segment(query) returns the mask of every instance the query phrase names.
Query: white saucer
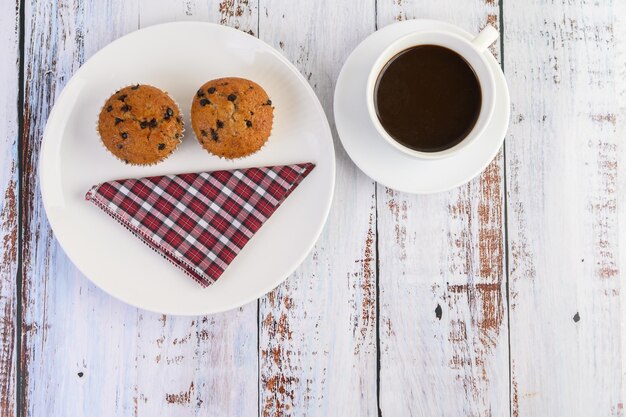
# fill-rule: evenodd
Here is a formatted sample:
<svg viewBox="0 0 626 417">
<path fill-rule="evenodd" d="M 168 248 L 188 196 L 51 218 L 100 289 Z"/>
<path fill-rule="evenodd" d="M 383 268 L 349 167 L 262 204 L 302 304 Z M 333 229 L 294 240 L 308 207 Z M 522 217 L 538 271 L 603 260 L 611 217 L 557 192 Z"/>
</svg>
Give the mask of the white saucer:
<svg viewBox="0 0 626 417">
<path fill-rule="evenodd" d="M 379 183 L 396 190 L 409 193 L 422 194 L 442 192 L 464 184 L 482 172 L 499 151 L 508 127 L 510 112 L 510 101 L 508 89 L 503 73 L 496 59 L 488 52 L 488 60 L 492 66 L 496 81 L 496 104 L 492 120 L 483 134 L 460 153 L 443 159 L 433 160 L 418 159 L 404 154 L 387 143 L 377 132 L 368 115 L 365 98 L 366 84 L 369 70 L 380 53 L 393 41 L 407 34 L 417 31 L 445 30 L 472 39 L 471 34 L 451 24 L 432 20 L 409 20 L 390 25 L 374 33 L 361 42 L 348 58 L 343 67 L 337 81 L 334 98 L 334 112 L 337 129 L 344 148 L 357 166 L 370 177 Z"/>
</svg>

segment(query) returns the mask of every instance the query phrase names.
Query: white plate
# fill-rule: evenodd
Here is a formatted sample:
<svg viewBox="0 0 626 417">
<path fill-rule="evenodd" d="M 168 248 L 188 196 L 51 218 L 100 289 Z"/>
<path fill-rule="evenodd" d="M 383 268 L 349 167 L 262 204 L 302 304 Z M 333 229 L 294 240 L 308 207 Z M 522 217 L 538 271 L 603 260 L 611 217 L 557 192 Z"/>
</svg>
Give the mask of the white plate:
<svg viewBox="0 0 626 417">
<path fill-rule="evenodd" d="M 71 260 L 92 281 L 109 294 L 137 307 L 161 313 L 194 315 L 214 313 L 240 306 L 261 296 L 281 283 L 305 258 L 320 234 L 329 212 L 334 187 L 335 161 L 331 132 L 323 110 L 312 89 L 294 66 L 275 50 L 256 38 L 231 28 L 200 22 L 183 22 L 153 26 L 122 37 L 101 50 L 80 68 L 66 86 L 49 117 L 44 136 L 40 160 L 40 180 L 44 205 L 55 236 Z M 85 193 L 93 184 L 120 178 L 310 162 L 318 165 L 248 243 L 216 283 L 204 289 L 97 208 L 84 200 Z M 128 167 L 109 154 L 100 143 L 96 130 L 97 115 L 109 95 L 119 88 L 134 83 L 151 84 L 169 92 L 181 107 L 187 128 L 181 146 L 166 161 L 151 167 Z M 191 101 L 199 86 L 212 78 L 237 76 L 251 79 L 265 88 L 275 105 L 275 118 L 272 134 L 264 149 L 250 157 L 229 162 L 212 156 L 201 148 L 192 132 L 189 118 Z"/>
<path fill-rule="evenodd" d="M 346 61 L 338 78 L 334 98 L 334 112 L 337 129 L 342 143 L 350 157 L 363 172 L 376 181 L 390 188 L 407 193 L 424 194 L 440 192 L 451 189 L 467 182 L 482 172 L 497 153 L 502 143 L 508 127 L 510 111 L 510 102 L 508 88 L 504 76 L 498 63 L 490 53 L 486 52 L 496 78 L 496 105 L 492 120 L 483 134 L 461 152 L 446 158 L 435 160 L 418 159 L 405 154 L 394 148 L 381 137 L 372 123 L 367 110 L 365 97 L 366 85 L 369 72 L 380 53 L 393 41 L 405 35 L 418 31 L 444 30 L 472 39 L 472 35 L 456 26 L 443 22 L 431 20 L 409 20 L 390 25 L 372 34 L 359 44 Z"/>
</svg>

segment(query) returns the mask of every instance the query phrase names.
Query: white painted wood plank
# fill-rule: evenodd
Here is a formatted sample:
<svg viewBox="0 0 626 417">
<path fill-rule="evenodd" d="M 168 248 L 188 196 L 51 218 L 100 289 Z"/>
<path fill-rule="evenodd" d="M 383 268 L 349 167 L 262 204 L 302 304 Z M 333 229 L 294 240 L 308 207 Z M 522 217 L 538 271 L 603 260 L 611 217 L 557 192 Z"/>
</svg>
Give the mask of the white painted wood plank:
<svg viewBox="0 0 626 417">
<path fill-rule="evenodd" d="M 139 0 L 141 4 L 140 13 L 140 27 L 171 21 L 207 21 L 233 27 L 253 35 L 257 35 L 258 17 L 258 0 L 179 0 L 173 1 L 159 0 L 155 2 L 148 0 Z"/>
<path fill-rule="evenodd" d="M 376 416 L 375 261 L 375 216 L 373 183 L 351 163 L 341 146 L 337 145 L 337 181 L 333 206 L 326 228 L 310 256 L 284 284 L 260 301 L 260 402 L 261 416 Z M 260 5 L 260 38 L 277 48 L 296 65 L 312 85 L 332 123 L 332 98 L 335 80 L 343 63 L 352 49 L 366 36 L 374 30 L 374 15 L 373 2 L 361 5 L 357 14 L 350 2 L 261 0 Z"/>
<path fill-rule="evenodd" d="M 380 343 L 380 407 L 383 416 L 503 416 L 509 414 L 509 386 L 503 217 L 503 158 L 499 154 L 481 176 L 468 184 L 446 193 L 427 196 L 414 196 L 393 191 L 379 185 L 378 196 Z M 476 33 L 489 22 L 497 27 L 499 10 L 497 2 L 471 2 L 451 0 L 433 2 L 378 0 L 378 20 L 379 28 L 403 19 L 428 18 L 444 20 Z"/>
<path fill-rule="evenodd" d="M 24 169 L 22 177 L 24 191 L 23 290 L 22 356 L 20 364 L 24 383 L 21 401 L 25 416 L 102 415 L 108 412 L 123 414 L 129 409 L 130 396 L 119 382 L 132 383 L 133 362 L 127 359 L 129 347 L 135 343 L 137 311 L 110 298 L 90 284 L 73 266 L 54 239 L 46 219 L 39 193 L 37 174 L 37 162 L 41 137 L 50 108 L 61 89 L 85 58 L 96 50 L 98 41 L 103 45 L 128 31 L 136 29 L 137 7 L 130 1 L 122 9 L 103 1 L 99 10 L 93 8 L 91 3 L 83 4 L 68 0 L 60 2 L 25 2 L 25 97 Z M 106 32 L 93 23 L 101 19 L 107 22 Z"/>
<path fill-rule="evenodd" d="M 165 410 L 176 415 L 195 415 L 246 416 L 257 415 L 258 406 L 257 301 L 236 310 L 208 317 L 188 318 L 168 316 L 166 325 L 144 313 L 144 324 L 140 326 L 142 334 L 150 335 L 150 339 L 141 337 L 136 353 L 136 360 L 146 369 L 157 368 L 162 378 L 155 380 L 152 371 L 138 376 L 137 384 L 143 397 L 156 399 L 139 405 L 140 415 L 151 416 L 160 414 Z M 229 1 L 200 1 L 140 0 L 140 26 L 144 27 L 151 24 L 182 20 L 200 20 L 229 25 L 250 33 L 256 33 L 258 22 L 256 3 L 247 0 Z"/>
<path fill-rule="evenodd" d="M 615 61 L 615 75 L 617 80 L 626 80 L 626 2 L 613 2 L 614 34 L 615 43 L 613 53 Z M 626 270 L 626 222 L 623 218 L 624 208 L 626 204 L 626 168 L 626 164 L 622 162 L 617 166 L 618 183 L 618 207 L 621 207 L 621 219 L 618 223 L 619 267 L 621 271 Z M 618 98 L 619 113 L 621 117 L 616 120 L 616 127 L 618 138 L 626 138 L 626 103 L 626 83 L 618 81 L 615 86 L 615 92 Z M 626 302 L 624 302 L 624 295 L 620 293 L 621 317 L 620 335 L 621 353 L 622 361 L 626 356 L 626 344 L 623 339 L 626 334 Z M 622 407 L 626 398 L 626 367 L 622 362 L 621 371 L 621 399 Z M 619 161 L 626 161 L 626 146 L 618 146 L 617 155 Z M 620 291 L 626 287 L 626 276 L 623 272 L 619 274 L 620 280 Z"/>
<path fill-rule="evenodd" d="M 625 15 L 624 1 L 553 1 L 547 9 L 544 1 L 523 0 L 505 3 L 505 68 L 510 84 L 513 108 L 512 123 L 507 141 L 507 162 L 509 254 L 510 263 L 512 416 L 560 415 L 575 416 L 624 416 L 622 334 L 620 325 L 624 260 L 624 239 L 617 222 L 624 222 L 624 123 L 625 113 L 623 48 L 626 38 L 616 36 L 616 17 Z M 617 47 L 623 51 L 619 58 L 615 53 Z"/>
<path fill-rule="evenodd" d="M 0 54 L 3 58 L 0 63 L 0 82 L 3 86 L 3 93 L 0 97 L 0 192 L 3 197 L 0 201 L 0 405 L 0 415 L 8 417 L 16 416 L 16 393 L 17 325 L 17 292 L 16 283 L 18 244 L 18 157 L 17 152 L 19 120 L 17 110 L 19 91 L 18 77 L 19 73 L 19 1 L 5 1 L 0 4 L 0 36 L 3 40 L 0 44 Z"/>
<path fill-rule="evenodd" d="M 26 13 L 26 133 L 24 143 L 28 170 L 24 174 L 26 205 L 25 211 L 24 276 L 23 370 L 25 381 L 23 402 L 28 416 L 110 415 L 169 416 L 219 415 L 224 416 L 256 415 L 258 406 L 257 303 L 228 313 L 211 317 L 166 317 L 136 310 L 113 299 L 92 285 L 73 267 L 51 235 L 39 197 L 36 164 L 42 130 L 50 107 L 61 88 L 83 61 L 112 40 L 143 25 L 187 18 L 216 21 L 221 18 L 220 4 L 216 1 L 206 3 L 185 1 L 171 11 L 172 2 L 141 2 L 137 1 L 83 2 L 66 0 L 57 4 L 49 2 L 28 2 Z M 244 22 L 256 30 L 257 17 L 248 12 Z"/>
</svg>

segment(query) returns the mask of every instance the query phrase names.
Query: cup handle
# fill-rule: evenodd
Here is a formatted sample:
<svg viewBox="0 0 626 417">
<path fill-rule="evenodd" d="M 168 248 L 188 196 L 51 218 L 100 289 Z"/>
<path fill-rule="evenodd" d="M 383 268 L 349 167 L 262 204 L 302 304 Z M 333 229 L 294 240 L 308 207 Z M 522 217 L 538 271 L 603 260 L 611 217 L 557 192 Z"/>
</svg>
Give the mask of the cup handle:
<svg viewBox="0 0 626 417">
<path fill-rule="evenodd" d="M 499 36 L 499 32 L 491 25 L 488 25 L 470 42 L 481 52 L 485 51 L 490 45 L 494 43 Z"/>
</svg>

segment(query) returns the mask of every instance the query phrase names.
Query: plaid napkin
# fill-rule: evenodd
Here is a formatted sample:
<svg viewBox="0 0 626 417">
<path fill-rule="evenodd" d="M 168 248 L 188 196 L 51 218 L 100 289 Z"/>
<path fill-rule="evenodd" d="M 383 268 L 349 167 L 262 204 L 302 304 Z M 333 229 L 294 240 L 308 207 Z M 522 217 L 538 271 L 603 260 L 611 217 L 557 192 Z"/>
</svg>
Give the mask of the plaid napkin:
<svg viewBox="0 0 626 417">
<path fill-rule="evenodd" d="M 85 197 L 115 219 L 152 248 L 193 278 L 205 288 L 218 279 L 244 246 L 287 197 L 314 168 L 315 164 L 304 164 L 185 174 L 120 180 L 102 183 L 91 188 Z"/>
</svg>

